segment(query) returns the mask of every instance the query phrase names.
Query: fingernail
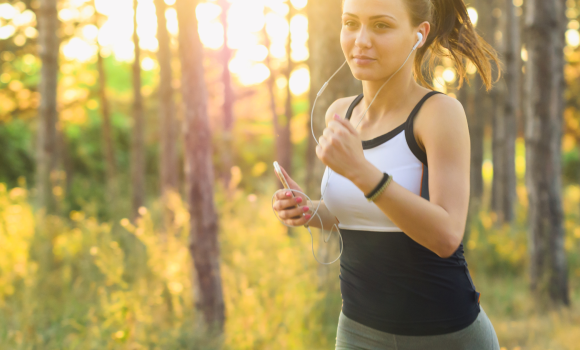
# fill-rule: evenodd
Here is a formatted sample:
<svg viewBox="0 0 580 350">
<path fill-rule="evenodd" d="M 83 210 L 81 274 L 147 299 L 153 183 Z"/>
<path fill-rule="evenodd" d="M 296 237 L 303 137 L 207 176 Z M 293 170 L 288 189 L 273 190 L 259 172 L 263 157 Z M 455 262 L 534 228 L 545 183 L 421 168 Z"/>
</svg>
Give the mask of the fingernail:
<svg viewBox="0 0 580 350">
<path fill-rule="evenodd" d="M 304 216 L 306 217 L 304 218 L 308 219 L 312 216 L 309 214 L 308 214 Z"/>
<path fill-rule="evenodd" d="M 309 207 L 305 206 L 304 208 L 303 206 L 303 211 L 305 211 L 305 212 L 309 210 Z"/>
<path fill-rule="evenodd" d="M 337 114 L 335 114 L 334 117 L 334 119 L 340 119 L 340 116 Z"/>
<path fill-rule="evenodd" d="M 291 195 L 290 191 L 287 191 L 286 194 L 286 196 L 290 196 Z"/>
<path fill-rule="evenodd" d="M 302 202 L 302 198 L 300 197 L 299 196 L 296 200 L 297 203 L 301 203 Z"/>
</svg>

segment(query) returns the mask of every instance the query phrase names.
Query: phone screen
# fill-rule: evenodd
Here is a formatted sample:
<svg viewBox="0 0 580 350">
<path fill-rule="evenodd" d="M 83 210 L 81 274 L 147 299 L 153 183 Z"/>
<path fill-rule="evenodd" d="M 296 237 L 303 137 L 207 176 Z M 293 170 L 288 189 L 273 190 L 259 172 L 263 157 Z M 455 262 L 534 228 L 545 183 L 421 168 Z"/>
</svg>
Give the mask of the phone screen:
<svg viewBox="0 0 580 350">
<path fill-rule="evenodd" d="M 290 188 L 281 170 L 277 161 L 276 161 L 272 164 L 274 164 L 274 169 L 277 176 L 282 184 L 284 188 L 288 189 Z M 292 196 L 295 197 L 293 192 L 291 192 Z"/>
</svg>

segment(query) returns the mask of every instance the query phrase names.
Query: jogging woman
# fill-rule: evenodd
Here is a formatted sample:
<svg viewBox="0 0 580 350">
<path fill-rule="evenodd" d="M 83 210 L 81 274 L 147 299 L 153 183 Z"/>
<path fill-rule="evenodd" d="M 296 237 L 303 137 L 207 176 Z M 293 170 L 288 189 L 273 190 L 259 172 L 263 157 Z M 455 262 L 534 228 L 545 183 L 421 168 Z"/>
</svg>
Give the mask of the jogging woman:
<svg viewBox="0 0 580 350">
<path fill-rule="evenodd" d="M 429 79 L 433 65 L 424 66 L 425 55 L 433 57 L 448 55 L 456 65 L 460 86 L 466 74 L 466 61 L 472 61 L 488 90 L 492 85 L 490 60 L 500 67 L 495 51 L 474 31 L 463 0 L 344 0 L 342 17 L 341 46 L 354 77 L 362 81 L 363 94 L 337 100 L 327 109 L 325 128 L 316 148 L 317 157 L 328 167 L 323 176 L 321 193 L 329 180 L 328 168 L 333 172 L 318 211 L 326 231 L 337 223 L 343 239 L 343 250 L 340 260 L 340 279 L 343 304 L 338 320 L 336 350 L 366 349 L 499 350 L 499 344 L 494 328 L 480 304 L 480 295 L 473 283 L 465 260 L 462 242 L 468 208 L 470 184 L 470 141 L 467 120 L 461 103 L 453 97 L 434 91 Z M 321 224 L 303 213 L 313 211 L 319 204 L 316 200 L 311 208 L 305 207 L 305 197 L 297 193 L 295 198 L 287 191 L 278 191 L 274 207 L 280 218 L 289 226 L 309 225 L 317 228 Z M 282 169 L 291 189 L 302 190 Z"/>
</svg>

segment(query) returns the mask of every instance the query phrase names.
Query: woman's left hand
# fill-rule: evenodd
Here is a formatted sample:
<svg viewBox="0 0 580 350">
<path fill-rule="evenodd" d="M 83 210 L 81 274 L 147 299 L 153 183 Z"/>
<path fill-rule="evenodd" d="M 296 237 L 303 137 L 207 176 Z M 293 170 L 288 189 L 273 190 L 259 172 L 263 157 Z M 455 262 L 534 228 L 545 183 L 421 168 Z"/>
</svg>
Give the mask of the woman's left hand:
<svg viewBox="0 0 580 350">
<path fill-rule="evenodd" d="M 316 153 L 319 159 L 332 170 L 348 179 L 353 179 L 360 170 L 364 169 L 363 165 L 366 161 L 363 150 L 361 141 L 358 133 L 348 120 L 342 118 L 335 114 L 333 119 L 329 122 L 327 128 L 324 129 L 323 134 L 319 139 L 319 143 L 316 147 Z"/>
</svg>

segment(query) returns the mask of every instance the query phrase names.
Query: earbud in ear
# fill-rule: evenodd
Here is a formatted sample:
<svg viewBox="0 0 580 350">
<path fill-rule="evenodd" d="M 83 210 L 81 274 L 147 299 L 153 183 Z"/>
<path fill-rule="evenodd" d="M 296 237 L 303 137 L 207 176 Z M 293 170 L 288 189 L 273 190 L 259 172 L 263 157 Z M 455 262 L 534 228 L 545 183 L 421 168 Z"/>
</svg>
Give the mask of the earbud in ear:
<svg viewBox="0 0 580 350">
<path fill-rule="evenodd" d="M 422 33 L 421 32 L 417 32 L 417 35 L 418 39 L 416 44 L 414 45 L 413 50 L 415 50 L 422 41 L 423 37 Z"/>
</svg>

